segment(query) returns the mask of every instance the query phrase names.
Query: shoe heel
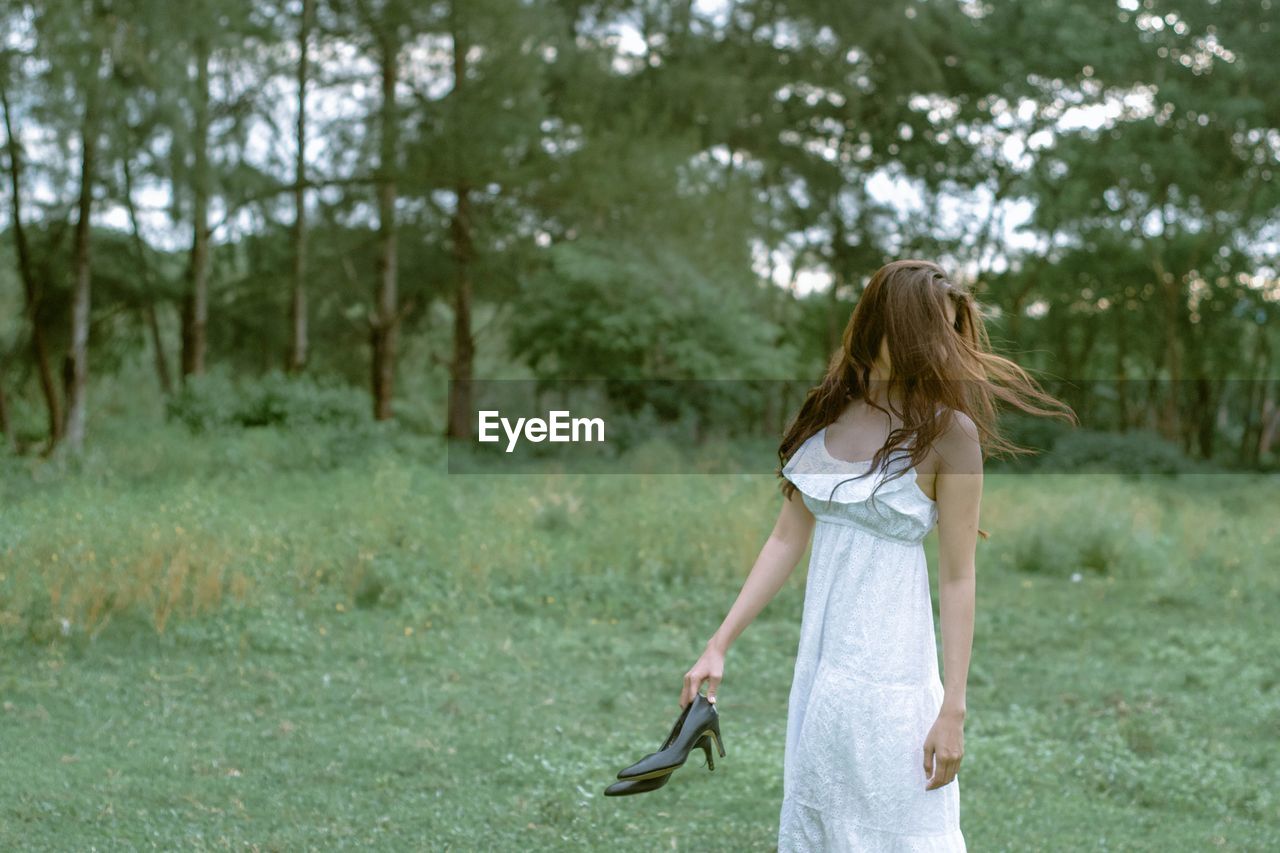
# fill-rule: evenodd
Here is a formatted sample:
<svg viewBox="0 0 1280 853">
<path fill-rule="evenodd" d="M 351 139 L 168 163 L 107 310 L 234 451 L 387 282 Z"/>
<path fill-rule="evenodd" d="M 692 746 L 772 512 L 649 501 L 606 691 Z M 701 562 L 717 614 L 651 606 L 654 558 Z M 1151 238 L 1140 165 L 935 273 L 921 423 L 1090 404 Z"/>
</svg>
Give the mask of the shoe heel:
<svg viewBox="0 0 1280 853">
<path fill-rule="evenodd" d="M 716 746 L 720 756 L 723 758 L 726 754 L 719 728 L 718 721 L 710 728 L 714 735 Z"/>
<path fill-rule="evenodd" d="M 708 771 L 714 771 L 715 767 L 711 745 L 709 738 L 705 737 L 700 740 L 700 745 L 706 756 Z"/>
</svg>

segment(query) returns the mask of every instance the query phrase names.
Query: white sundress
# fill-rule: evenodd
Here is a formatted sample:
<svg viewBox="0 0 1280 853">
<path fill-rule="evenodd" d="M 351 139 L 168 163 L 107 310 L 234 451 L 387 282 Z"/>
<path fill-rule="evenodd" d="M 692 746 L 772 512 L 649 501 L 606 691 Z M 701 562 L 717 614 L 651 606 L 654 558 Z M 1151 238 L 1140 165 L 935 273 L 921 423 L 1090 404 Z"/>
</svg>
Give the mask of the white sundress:
<svg viewBox="0 0 1280 853">
<path fill-rule="evenodd" d="M 792 688 L 790 692 L 784 758 L 784 787 L 778 838 L 778 853 L 798 851 L 926 853 L 964 853 L 966 846 L 959 822 L 959 775 L 945 786 L 927 792 L 922 747 L 943 701 L 926 556 L 922 541 L 938 520 L 937 506 L 918 487 L 914 468 L 883 485 L 872 502 L 869 497 L 876 482 L 909 463 L 902 450 L 876 476 L 841 483 L 868 470 L 870 463 L 838 460 L 826 449 L 824 428 L 802 444 L 782 470 L 816 518 Z"/>
</svg>

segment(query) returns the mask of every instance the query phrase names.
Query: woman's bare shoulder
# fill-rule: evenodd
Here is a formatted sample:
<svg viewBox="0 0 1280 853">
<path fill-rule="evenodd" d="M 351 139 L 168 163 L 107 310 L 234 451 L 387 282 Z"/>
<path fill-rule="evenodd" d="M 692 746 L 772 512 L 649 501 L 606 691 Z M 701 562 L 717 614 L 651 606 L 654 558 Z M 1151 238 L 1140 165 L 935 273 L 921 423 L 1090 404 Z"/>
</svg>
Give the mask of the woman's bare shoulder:
<svg viewBox="0 0 1280 853">
<path fill-rule="evenodd" d="M 950 422 L 947 428 L 935 441 L 934 448 L 939 456 L 940 470 L 955 473 L 976 473 L 982 470 L 982 454 L 977 425 L 971 417 L 963 412 L 952 409 L 950 413 Z"/>
</svg>

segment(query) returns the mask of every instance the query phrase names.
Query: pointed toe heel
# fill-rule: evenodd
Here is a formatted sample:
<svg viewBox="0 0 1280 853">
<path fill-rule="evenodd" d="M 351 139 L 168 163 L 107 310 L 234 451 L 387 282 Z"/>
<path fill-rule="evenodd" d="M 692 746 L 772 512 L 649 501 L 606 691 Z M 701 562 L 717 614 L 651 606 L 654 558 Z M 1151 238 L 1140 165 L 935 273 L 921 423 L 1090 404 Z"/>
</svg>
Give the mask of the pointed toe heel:
<svg viewBox="0 0 1280 853">
<path fill-rule="evenodd" d="M 641 780 L 627 780 L 617 781 L 608 786 L 603 792 L 605 796 L 613 797 L 634 795 L 659 789 L 667 784 L 674 771 L 670 771 Z M 711 740 L 710 735 L 704 735 L 698 742 L 697 747 L 703 749 L 706 755 L 709 769 L 714 770 Z"/>
<path fill-rule="evenodd" d="M 714 704 L 707 701 L 703 694 L 699 694 L 683 710 L 666 742 L 658 752 L 652 753 L 618 773 L 618 779 L 626 781 L 642 781 L 670 773 L 682 766 L 693 749 L 703 745 L 708 757 L 708 766 L 713 769 L 710 740 L 714 740 L 716 748 L 722 758 L 726 755 L 720 733 L 719 716 Z"/>
</svg>

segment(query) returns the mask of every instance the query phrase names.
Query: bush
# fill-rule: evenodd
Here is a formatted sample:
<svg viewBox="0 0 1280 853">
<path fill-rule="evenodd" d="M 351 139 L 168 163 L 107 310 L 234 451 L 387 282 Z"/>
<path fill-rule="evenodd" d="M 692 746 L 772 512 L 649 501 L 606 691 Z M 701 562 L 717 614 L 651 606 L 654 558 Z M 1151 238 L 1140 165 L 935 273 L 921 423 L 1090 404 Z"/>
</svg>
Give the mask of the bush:
<svg viewBox="0 0 1280 853">
<path fill-rule="evenodd" d="M 243 428 L 267 426 L 301 426 L 324 425 L 348 427 L 365 423 L 369 418 L 369 405 L 367 392 L 346 386 L 323 382 L 307 376 L 291 377 L 277 371 L 253 379 L 234 381 L 224 372 L 219 371 L 188 379 L 181 390 L 170 398 L 166 405 L 167 416 L 186 425 L 193 432 L 204 432 L 224 428 Z"/>
<path fill-rule="evenodd" d="M 1014 528 L 995 545 L 995 560 L 1019 572 L 1065 578 L 1078 573 L 1082 575 L 1121 575 L 1129 577 L 1150 576 L 1166 567 L 1172 558 L 1167 539 L 1150 530 L 1134 530 L 1132 517 L 1126 517 L 1124 502 L 1097 494 L 1094 505 L 1055 497 L 1046 501 L 1046 505 L 1055 508 L 1037 523 Z M 1101 489 L 1101 485 L 1090 485 L 1090 490 Z"/>
<path fill-rule="evenodd" d="M 1171 474 L 1195 472 L 1203 469 L 1203 464 L 1184 455 L 1179 448 L 1152 431 L 1142 430 L 1123 433 L 1114 433 L 1091 430 L 1080 430 L 1061 436 L 1054 444 L 1051 452 L 1046 455 L 1039 467 L 1044 470 L 1130 474 Z"/>
<path fill-rule="evenodd" d="M 1044 453 L 1050 451 L 1061 438 L 1073 432 L 1075 428 L 1059 420 L 1026 414 L 1016 410 L 1001 413 L 998 427 L 1006 439 L 1017 445 Z M 1016 457 L 1018 461 L 1035 459 L 1038 457 L 1029 455 Z"/>
</svg>

